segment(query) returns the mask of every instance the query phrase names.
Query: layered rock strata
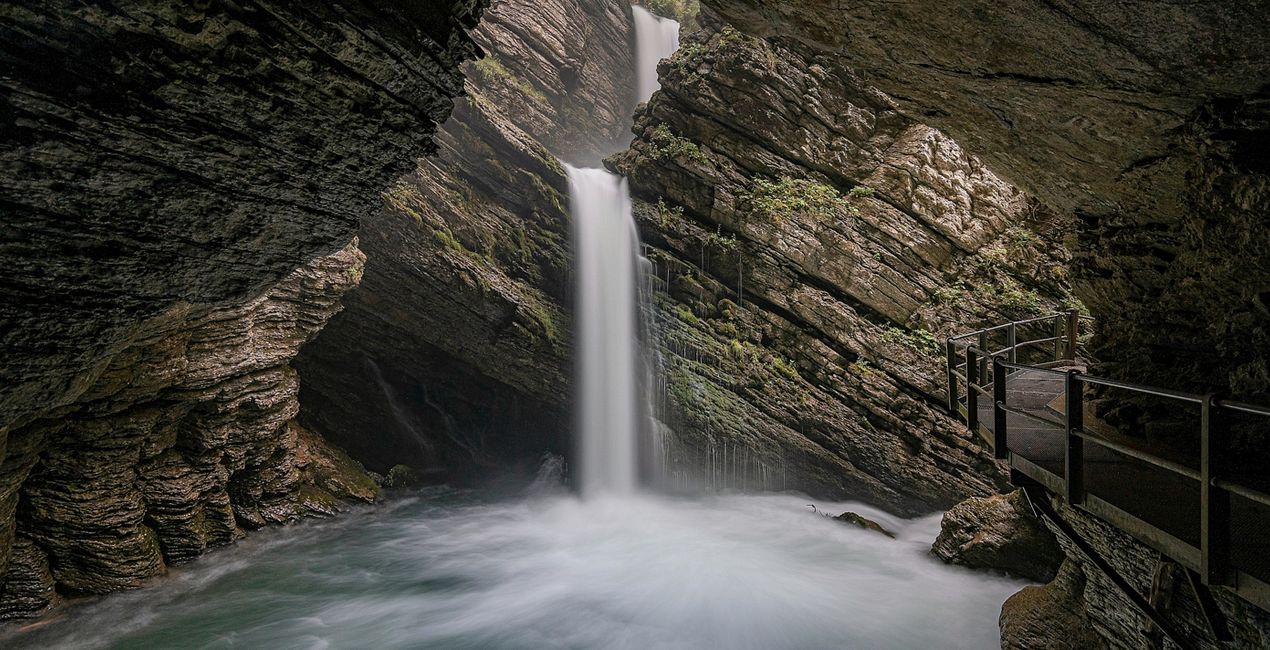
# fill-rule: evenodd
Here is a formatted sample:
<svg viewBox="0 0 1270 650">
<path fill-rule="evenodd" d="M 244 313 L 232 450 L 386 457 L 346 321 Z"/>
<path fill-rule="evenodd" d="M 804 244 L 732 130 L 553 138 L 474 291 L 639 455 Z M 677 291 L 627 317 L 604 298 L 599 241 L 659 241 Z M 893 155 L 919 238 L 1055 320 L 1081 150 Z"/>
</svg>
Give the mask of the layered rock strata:
<svg viewBox="0 0 1270 650">
<path fill-rule="evenodd" d="M 9 271 L 0 287 L 0 342 L 6 354 L 0 378 L 0 607 L 5 617 L 31 614 L 66 596 L 137 586 L 166 568 L 267 523 L 343 508 L 345 501 L 371 499 L 377 489 L 353 461 L 290 422 L 298 411 L 296 372 L 288 366 L 297 351 L 339 308 L 339 297 L 360 279 L 363 261 L 354 237 L 359 219 L 379 203 L 378 191 L 431 150 L 434 127 L 448 115 L 463 80 L 458 65 L 479 50 L 465 31 L 476 23 L 483 2 L 262 2 L 235 3 L 31 3 L 0 6 L 1 127 L 5 223 L 0 229 L 0 259 Z"/>
<path fill-rule="evenodd" d="M 717 24 L 689 38 L 676 56 L 660 68 L 662 89 L 638 116 L 634 145 L 609 163 L 630 178 L 638 220 L 663 290 L 657 294 L 667 384 L 660 391 L 677 446 L 668 461 L 673 481 L 705 480 L 715 486 L 805 490 L 814 494 L 866 498 L 898 512 L 913 514 L 951 505 L 967 494 L 992 490 L 1002 477 L 978 444 L 945 414 L 942 342 L 950 332 L 1063 307 L 1071 303 L 1064 278 L 1068 259 L 1060 241 L 1065 219 L 1011 185 L 941 132 L 903 116 L 887 98 L 823 56 L 763 42 Z"/>
<path fill-rule="evenodd" d="M 82 405 L 71 414 L 12 431 L 6 452 L 3 493 L 8 528 L 0 546 L 6 567 L 5 603 L 11 614 L 33 613 L 32 579 L 45 579 L 42 594 L 84 595 L 138 586 L 164 571 L 166 564 L 184 561 L 269 523 L 287 522 L 306 513 L 328 514 L 344 500 L 372 500 L 378 491 L 357 465 L 290 423 L 299 410 L 297 375 L 288 365 L 299 349 L 340 308 L 339 297 L 359 279 L 364 258 L 354 241 L 338 252 L 318 258 L 243 305 L 228 307 L 184 304 L 170 311 L 165 326 L 133 339 L 84 393 Z"/>
<path fill-rule="evenodd" d="M 1202 392 L 1219 389 L 1261 399 L 1270 396 L 1270 259 L 1270 232 L 1263 217 L 1270 206 L 1270 52 L 1263 44 L 1270 35 L 1270 12 L 1259 4 L 1208 1 L 1185 3 L 1074 1 L 961 2 L 936 5 L 869 1 L 831 7 L 807 0 L 703 0 L 744 31 L 799 41 L 846 65 L 893 98 L 902 113 L 941 129 L 986 159 L 1007 178 L 1057 208 L 1078 214 L 1076 246 L 1077 292 L 1103 324 L 1096 348 L 1104 370 L 1142 382 Z"/>
<path fill-rule="evenodd" d="M 474 36 L 488 54 L 468 67 L 467 94 L 437 137 L 442 152 L 385 193 L 385 209 L 366 218 L 360 235 L 369 259 L 361 288 L 347 296 L 347 308 L 301 356 L 303 421 L 381 472 L 403 462 L 418 469 L 421 479 L 462 481 L 514 467 L 532 471 L 544 452 L 568 452 L 571 350 L 567 183 L 557 156 L 575 160 L 594 159 L 629 137 L 629 116 L 635 103 L 630 7 L 620 2 L 595 0 L 504 0 L 493 3 Z"/>
</svg>

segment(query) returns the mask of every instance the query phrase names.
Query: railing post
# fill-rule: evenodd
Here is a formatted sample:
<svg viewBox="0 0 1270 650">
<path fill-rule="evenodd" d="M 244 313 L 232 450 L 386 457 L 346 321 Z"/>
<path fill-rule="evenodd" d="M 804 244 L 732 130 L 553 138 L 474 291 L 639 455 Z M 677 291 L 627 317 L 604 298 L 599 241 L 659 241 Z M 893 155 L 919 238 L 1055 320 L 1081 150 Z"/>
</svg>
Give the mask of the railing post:
<svg viewBox="0 0 1270 650">
<path fill-rule="evenodd" d="M 959 417 L 956 368 L 958 359 L 953 339 L 949 338 L 946 342 L 947 375 L 948 389 L 948 397 L 947 404 L 950 415 L 954 417 Z"/>
<path fill-rule="evenodd" d="M 977 434 L 978 420 L 978 393 L 975 388 L 979 381 L 979 364 L 976 345 L 968 345 L 966 350 L 967 406 L 966 423 L 972 434 Z"/>
<path fill-rule="evenodd" d="M 985 332 L 981 332 L 978 337 L 978 355 L 979 360 L 978 377 L 979 381 L 983 381 L 987 376 L 989 360 L 987 354 L 989 350 L 988 343 L 988 334 Z"/>
<path fill-rule="evenodd" d="M 993 357 L 993 403 L 994 415 L 993 442 L 994 458 L 1001 460 L 1007 459 L 1009 455 L 1007 433 L 1008 414 L 1005 409 L 1007 401 L 1007 369 L 1002 362 L 1000 355 Z"/>
<path fill-rule="evenodd" d="M 1058 361 L 1063 359 L 1063 341 L 1061 340 L 1063 323 L 1064 319 L 1061 314 L 1053 316 L 1053 336 L 1055 339 L 1053 344 L 1054 354 L 1054 360 Z"/>
<path fill-rule="evenodd" d="M 1007 337 L 1008 359 L 1011 363 L 1017 363 L 1017 334 L 1016 323 L 1012 321 L 1007 325 Z"/>
<path fill-rule="evenodd" d="M 1079 313 L 1075 308 L 1067 311 L 1067 346 L 1068 358 L 1073 360 L 1077 359 L 1077 351 L 1079 328 Z"/>
<path fill-rule="evenodd" d="M 1077 505 L 1084 503 L 1084 440 L 1077 434 L 1083 432 L 1083 383 L 1080 378 L 1081 373 L 1074 369 L 1068 371 L 1065 380 L 1066 451 L 1065 456 L 1065 497 L 1070 504 Z"/>
<path fill-rule="evenodd" d="M 1226 585 L 1229 578 L 1230 530 L 1230 492 L 1213 485 L 1214 479 L 1229 479 L 1225 463 L 1228 432 L 1212 393 L 1204 397 L 1201 403 L 1201 452 L 1200 463 L 1201 485 L 1200 493 L 1201 505 L 1200 539 L 1201 563 L 1200 576 L 1204 585 Z"/>
</svg>

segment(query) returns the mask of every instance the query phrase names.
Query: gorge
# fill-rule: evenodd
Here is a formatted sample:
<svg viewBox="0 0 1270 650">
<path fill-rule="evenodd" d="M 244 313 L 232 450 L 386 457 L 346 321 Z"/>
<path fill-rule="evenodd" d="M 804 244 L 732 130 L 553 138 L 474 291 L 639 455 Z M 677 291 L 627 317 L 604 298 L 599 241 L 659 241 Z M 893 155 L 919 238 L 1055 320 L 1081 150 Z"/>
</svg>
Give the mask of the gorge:
<svg viewBox="0 0 1270 650">
<path fill-rule="evenodd" d="M 1083 364 L 1109 377 L 1266 403 L 1265 100 L 1269 68 L 1253 34 L 1270 34 L 1266 12 L 1205 3 L 1151 10 L 1150 30 L 1103 3 L 974 3 L 926 12 L 877 2 L 827 9 L 810 2 L 576 0 L 52 4 L 3 8 L 7 215 L 0 251 L 12 272 L 4 286 L 0 490 L 0 618 L 0 643 L 52 647 L 932 647 L 1214 647 L 1213 607 L 1240 648 L 1265 644 L 1270 618 L 1243 585 L 1189 588 L 1186 563 L 1054 494 L 1008 492 L 1021 478 L 950 413 L 944 340 L 989 325 L 1074 309 L 1097 318 L 1079 337 Z M 1090 390 L 1088 415 L 1138 446 L 1188 449 L 1191 432 L 1171 410 Z M 1232 429 L 1252 474 L 1265 454 L 1264 426 Z M 1033 515 L 1050 497 L 1063 525 Z M 1145 611 L 1113 576 L 1150 601 Z M 1169 642 L 1146 610 L 1165 616 Z"/>
</svg>

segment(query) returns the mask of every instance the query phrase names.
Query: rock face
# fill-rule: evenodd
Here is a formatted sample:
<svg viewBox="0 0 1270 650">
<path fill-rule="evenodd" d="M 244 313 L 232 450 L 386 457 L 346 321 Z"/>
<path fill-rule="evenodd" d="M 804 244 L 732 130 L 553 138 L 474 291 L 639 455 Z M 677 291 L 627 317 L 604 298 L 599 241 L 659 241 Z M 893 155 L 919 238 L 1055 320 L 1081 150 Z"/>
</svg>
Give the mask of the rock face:
<svg viewBox="0 0 1270 650">
<path fill-rule="evenodd" d="M 359 466 L 291 423 L 299 408 L 292 357 L 340 307 L 338 298 L 361 278 L 364 258 L 354 237 L 358 219 L 379 202 L 375 193 L 434 147 L 429 138 L 461 87 L 460 62 L 477 52 L 466 31 L 477 19 L 482 2 L 350 2 L 306 3 L 46 3 L 0 7 L 4 148 L 0 152 L 6 209 L 0 233 L 0 257 L 9 271 L 0 288 L 0 345 L 5 350 L 0 385 L 0 607 L 4 617 L 32 614 L 66 595 L 92 594 L 132 586 L 252 528 L 310 513 L 326 513 L 375 494 Z"/>
<path fill-rule="evenodd" d="M 1261 4 L 1070 1 L 961 2 L 938 5 L 868 1 L 831 7 L 808 0 L 703 0 L 744 31 L 796 40 L 829 55 L 890 95 L 903 113 L 947 132 L 1017 184 L 1056 208 L 1079 215 L 1075 248 L 1078 293 L 1101 322 L 1098 353 L 1108 371 L 1140 381 L 1204 392 L 1224 388 L 1251 397 L 1270 395 L 1270 260 L 1270 232 L 1263 217 L 1270 206 L 1270 94 L 1269 12 Z"/>
<path fill-rule="evenodd" d="M 1087 578 L 1077 562 L 1064 561 L 1052 581 L 1042 586 L 1029 586 L 1012 596 L 1004 603 L 999 621 L 1003 650 L 1028 649 L 1078 650 L 1094 650 L 1107 647 L 1106 642 L 1094 632 L 1082 600 Z"/>
<path fill-rule="evenodd" d="M 896 512 L 916 514 L 951 505 L 967 494 L 992 491 L 1001 478 L 996 467 L 944 412 L 943 340 L 949 333 L 1016 316 L 1038 314 L 1066 302 L 1066 254 L 1052 233 L 1062 231 L 1064 219 L 1004 181 L 941 132 L 902 116 L 887 98 L 817 54 L 767 44 L 716 23 L 688 39 L 677 55 L 661 67 L 662 90 L 637 117 L 635 143 L 609 164 L 630 178 L 639 224 L 664 291 L 657 294 L 663 349 L 665 413 L 678 444 L 669 457 L 673 481 L 705 476 L 713 486 L 801 489 L 816 495 L 864 497 Z"/>
<path fill-rule="evenodd" d="M 365 219 L 360 237 L 370 259 L 361 287 L 346 299 L 347 308 L 302 355 L 298 364 L 302 380 L 302 420 L 381 472 L 401 463 L 417 467 L 425 479 L 458 481 L 496 469 L 532 465 L 547 451 L 561 453 L 568 449 L 570 349 L 567 182 L 556 156 L 596 158 L 628 131 L 634 99 L 630 8 L 621 2 L 594 0 L 503 0 L 492 4 L 474 37 L 487 51 L 487 57 L 468 65 L 467 94 L 439 134 L 440 156 L 421 161 L 416 172 L 385 194 L 386 209 Z"/>
<path fill-rule="evenodd" d="M 1017 489 L 1009 494 L 970 498 L 944 513 L 940 532 L 931 549 L 931 554 L 946 562 L 974 568 L 999 570 L 1023 578 L 1040 582 L 1048 582 L 1054 579 L 1065 557 L 1053 534 L 1033 514 L 1023 492 Z"/>
<path fill-rule="evenodd" d="M 1129 582 L 1138 593 L 1150 598 L 1176 629 L 1196 648 L 1263 648 L 1270 642 L 1270 615 L 1223 588 L 1214 588 L 1212 593 L 1225 618 L 1234 640 L 1231 644 L 1220 643 L 1212 638 L 1194 594 L 1183 575 L 1169 581 L 1160 581 L 1168 565 L 1158 553 L 1094 517 L 1063 504 L 1053 497 L 1051 502 L 1061 517 Z M 1054 531 L 1070 562 L 1078 563 L 1087 579 L 1080 602 L 1070 607 L 1075 610 L 1083 603 L 1084 616 L 1110 647 L 1130 649 L 1143 647 L 1144 639 L 1159 638 L 1153 626 L 1114 585 L 1111 581 L 1059 532 Z M 1003 608 L 1003 633 L 1006 612 Z"/>
<path fill-rule="evenodd" d="M 299 347 L 339 308 L 338 297 L 357 281 L 364 258 L 353 241 L 345 249 L 313 261 L 246 304 L 224 309 L 188 305 L 171 314 L 168 326 L 134 340 L 84 393 L 89 399 L 71 415 L 13 431 L 9 437 L 2 491 L 9 527 L 2 543 L 13 592 L 6 582 L 6 610 L 13 615 L 33 612 L 32 579 L 52 577 L 42 588 L 66 594 L 92 594 L 136 586 L 163 571 L 166 563 L 185 561 L 263 525 L 288 521 L 307 512 L 326 513 L 339 499 L 373 499 L 375 487 L 358 478 L 362 471 L 307 435 L 302 446 L 299 431 L 288 423 L 298 412 L 296 373 L 287 366 Z"/>
<path fill-rule="evenodd" d="M 479 1 L 368 4 L 327 0 L 306 5 L 264 1 L 235 5 L 171 2 L 94 5 L 65 1 L 3 7 L 2 48 L 5 148 L 0 158 L 6 204 L 2 255 L 9 278 L 0 289 L 0 337 L 7 357 L 0 376 L 0 430 L 8 430 L 74 403 L 130 341 L 158 328 L 179 304 L 241 304 L 315 257 L 341 249 L 354 235 L 359 218 L 378 206 L 374 189 L 386 186 L 429 150 L 434 125 L 445 119 L 462 84 L 458 64 L 476 50 L 463 30 L 477 20 Z"/>
</svg>

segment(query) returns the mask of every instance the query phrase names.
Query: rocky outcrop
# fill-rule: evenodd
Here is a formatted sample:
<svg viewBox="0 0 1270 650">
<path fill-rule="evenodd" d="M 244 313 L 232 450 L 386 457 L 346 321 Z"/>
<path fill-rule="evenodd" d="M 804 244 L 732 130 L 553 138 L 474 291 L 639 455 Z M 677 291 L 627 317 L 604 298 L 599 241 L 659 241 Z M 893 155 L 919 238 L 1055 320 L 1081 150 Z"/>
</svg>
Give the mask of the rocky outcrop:
<svg viewBox="0 0 1270 650">
<path fill-rule="evenodd" d="M 770 47 L 715 24 L 660 70 L 664 89 L 640 116 L 634 148 L 611 163 L 631 178 L 639 223 L 659 280 L 652 295 L 666 381 L 656 391 L 670 441 L 665 482 L 730 487 L 802 489 L 818 496 L 867 498 L 904 514 L 950 505 L 969 493 L 994 491 L 1002 476 L 980 447 L 942 414 L 941 337 L 954 328 L 1052 308 L 1066 299 L 1065 254 L 1052 236 L 1064 219 L 1004 182 L 944 135 L 901 116 L 885 97 L 861 84 L 843 83 L 821 58 Z M 588 42 L 585 35 L 617 32 L 591 23 L 612 13 L 603 2 L 565 14 L 590 25 L 533 25 L 540 18 L 508 1 L 490 9 L 501 17 L 481 28 L 491 56 L 474 67 L 469 95 L 440 134 L 443 154 L 386 195 L 388 210 L 363 226 L 362 242 L 370 257 L 362 288 L 347 297 L 348 307 L 301 356 L 303 420 L 382 472 L 404 462 L 437 479 L 470 477 L 485 468 L 535 463 L 543 450 L 567 452 L 570 284 L 564 177 L 552 154 L 567 111 L 550 112 L 566 84 L 537 72 L 562 57 L 524 33 L 569 33 L 590 59 L 612 61 L 615 42 Z M 615 89 L 585 86 L 577 94 L 617 97 Z M 540 16 L 562 15 L 550 6 Z"/>
<path fill-rule="evenodd" d="M 816 495 L 863 497 L 898 512 L 913 514 L 951 505 L 967 494 L 992 491 L 1001 474 L 944 411 L 941 341 L 953 330 L 1054 308 L 1067 301 L 1064 250 L 1051 234 L 1064 228 L 1062 218 L 1004 181 L 941 132 L 900 115 L 889 99 L 835 66 L 830 58 L 765 43 L 718 24 L 692 37 L 661 70 L 662 90 L 638 117 L 632 149 L 609 162 L 628 177 L 638 201 L 636 213 L 664 292 L 658 294 L 667 419 L 680 446 L 671 454 L 672 481 L 704 476 L 715 486 L 801 489 Z"/>
<path fill-rule="evenodd" d="M 385 209 L 366 218 L 360 235 L 369 259 L 361 287 L 346 299 L 347 308 L 303 354 L 298 364 L 302 377 L 303 421 L 382 473 L 402 462 L 418 469 L 422 479 L 464 481 L 493 469 L 524 466 L 529 472 L 545 451 L 561 453 L 568 449 L 570 350 L 567 182 L 557 156 L 584 160 L 615 149 L 622 133 L 627 141 L 634 98 L 630 8 L 618 1 L 558 0 L 548 3 L 504 0 L 493 3 L 473 37 L 487 49 L 486 58 L 468 65 L 467 94 L 439 134 L 440 156 L 421 161 L 415 173 L 385 193 Z"/>
<path fill-rule="evenodd" d="M 812 1 L 703 0 L 744 31 L 795 40 L 821 51 L 887 93 L 905 115 L 940 128 L 989 162 L 1006 177 L 1056 208 L 1078 214 L 1075 247 L 1077 292 L 1102 323 L 1096 346 L 1105 371 L 1144 382 L 1204 392 L 1217 389 L 1253 397 L 1270 395 L 1270 268 L 1266 256 L 1270 241 L 1263 217 L 1270 205 L 1270 159 L 1266 147 L 1270 124 L 1270 53 L 1263 44 L 1270 35 L 1270 13 L 1261 5 L 1215 2 L 963 2 L 938 5 L 868 1 L 831 7 Z"/>
<path fill-rule="evenodd" d="M 1064 561 L 1051 581 L 1041 586 L 1029 586 L 1009 598 L 1003 605 L 999 621 L 1003 650 L 1028 649 L 1094 650 L 1108 647 L 1104 640 L 1093 630 L 1082 600 L 1087 578 L 1077 562 Z"/>
<path fill-rule="evenodd" d="M 1216 641 L 1209 630 L 1195 594 L 1181 570 L 1153 549 L 1092 516 L 1062 503 L 1056 496 L 1050 501 L 1060 516 L 1085 540 L 1140 594 L 1148 598 L 1170 623 L 1193 647 L 1205 649 L 1229 648 L 1261 648 L 1270 643 L 1270 615 L 1225 588 L 1213 588 L 1212 593 L 1234 640 L 1228 644 Z M 1047 519 L 1070 562 L 1077 563 L 1087 579 L 1079 602 L 1069 607 L 1074 612 L 1083 608 L 1082 617 L 1087 619 L 1110 648 L 1142 648 L 1145 640 L 1159 638 L 1160 634 L 1108 577 L 1104 574 Z M 1162 580 L 1170 573 L 1169 568 L 1178 569 L 1176 579 Z"/>
<path fill-rule="evenodd" d="M 161 328 L 183 304 L 241 304 L 315 257 L 341 249 L 355 233 L 359 218 L 377 206 L 377 193 L 428 151 L 433 127 L 447 116 L 462 83 L 458 64 L 476 51 L 463 29 L 477 20 L 479 1 L 372 4 L 329 0 L 305 5 L 265 1 L 241 4 L 164 2 L 91 5 L 68 1 L 5 6 L 0 54 L 3 67 L 5 148 L 0 158 L 6 201 L 3 258 L 8 278 L 0 290 L 4 363 L 0 377 L 0 430 L 7 430 L 75 403 L 131 341 Z"/>
<path fill-rule="evenodd" d="M 298 411 L 296 374 L 287 364 L 339 307 L 339 297 L 360 279 L 363 259 L 354 239 L 358 219 L 379 204 L 377 193 L 434 147 L 430 137 L 461 87 L 460 63 L 478 50 L 465 31 L 474 24 L 484 2 L 319 2 L 300 5 L 265 0 L 242 3 L 46 3 L 0 7 L 1 125 L 5 223 L 0 229 L 0 259 L 9 271 L 0 287 L 0 342 L 6 354 L 0 377 L 0 606 L 5 617 L 33 613 L 66 594 L 96 593 L 131 586 L 250 529 L 374 495 L 359 467 L 289 423 Z"/>
<path fill-rule="evenodd" d="M 184 305 L 170 314 L 167 326 L 134 340 L 83 394 L 89 398 L 73 413 L 10 432 L 3 491 L 10 525 L 0 547 L 15 582 L 4 605 L 11 615 L 32 613 L 39 601 L 32 593 L 92 594 L 136 586 L 164 571 L 166 564 L 184 561 L 241 537 L 245 530 L 293 519 L 307 512 L 329 513 L 338 501 L 373 499 L 375 492 L 358 466 L 289 424 L 299 410 L 296 373 L 287 365 L 297 351 L 340 307 L 338 298 L 358 280 L 364 259 L 355 243 L 300 268 L 266 292 L 235 308 Z M 53 582 L 34 586 L 32 580 L 50 578 Z"/>
<path fill-rule="evenodd" d="M 1008 494 L 969 498 L 947 511 L 943 516 L 940 533 L 931 548 L 931 554 L 946 562 L 973 568 L 997 570 L 1038 582 L 1048 582 L 1054 579 L 1065 557 L 1053 534 L 1033 513 L 1022 490 L 1016 490 Z"/>
</svg>

